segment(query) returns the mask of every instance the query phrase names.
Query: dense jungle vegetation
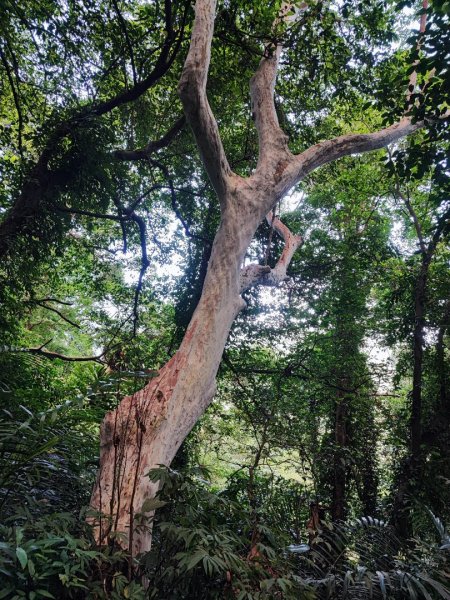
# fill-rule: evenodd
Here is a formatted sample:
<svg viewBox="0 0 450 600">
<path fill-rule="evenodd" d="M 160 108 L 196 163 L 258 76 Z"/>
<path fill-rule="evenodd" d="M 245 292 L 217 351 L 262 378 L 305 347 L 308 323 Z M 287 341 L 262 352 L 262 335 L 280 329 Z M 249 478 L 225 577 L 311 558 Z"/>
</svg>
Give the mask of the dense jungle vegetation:
<svg viewBox="0 0 450 600">
<path fill-rule="evenodd" d="M 122 530 L 114 526 L 115 508 L 103 516 L 89 506 L 99 464 L 99 430 L 106 413 L 153 381 L 179 348 L 201 296 L 216 233 L 225 217 L 193 117 L 184 113 L 177 89 L 193 33 L 194 3 L 188 0 L 0 0 L 0 599 L 305 599 L 450 599 L 450 307 L 450 133 L 450 33 L 448 0 L 419 3 L 408 0 L 309 0 L 281 6 L 280 1 L 226 0 L 218 2 L 208 78 L 208 96 L 231 170 L 242 179 L 258 171 L 261 117 L 250 100 L 249 83 L 256 70 L 281 47 L 273 110 L 294 155 L 339 136 L 372 133 L 406 118 L 418 127 L 408 135 L 372 152 L 353 151 L 312 171 L 279 199 L 247 248 L 243 266 L 256 264 L 264 276 L 276 270 L 288 239 L 276 225 L 279 218 L 298 238 L 285 279 L 277 286 L 257 285 L 242 287 L 246 307 L 234 320 L 220 363 L 214 399 L 168 464 L 155 464 L 145 475 L 159 490 L 132 514 L 131 525 L 151 538 L 151 550 L 136 555 Z M 109 535 L 100 540 L 92 524 L 108 520 Z M 285 22 L 277 17 L 284 6 L 290 14 Z"/>
</svg>

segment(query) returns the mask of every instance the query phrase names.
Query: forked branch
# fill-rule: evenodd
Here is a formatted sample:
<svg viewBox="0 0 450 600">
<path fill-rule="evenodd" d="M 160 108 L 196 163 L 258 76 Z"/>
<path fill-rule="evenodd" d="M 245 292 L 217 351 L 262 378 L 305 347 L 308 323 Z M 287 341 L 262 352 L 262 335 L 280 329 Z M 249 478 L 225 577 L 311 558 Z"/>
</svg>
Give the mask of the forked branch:
<svg viewBox="0 0 450 600">
<path fill-rule="evenodd" d="M 287 274 L 287 269 L 297 249 L 302 245 L 303 241 L 302 237 L 298 235 L 294 235 L 284 223 L 278 218 L 269 213 L 266 217 L 268 222 L 284 241 L 284 248 L 282 253 L 274 268 L 264 265 L 260 265 L 254 264 L 244 267 L 241 272 L 241 293 L 252 287 L 257 285 L 276 286 L 288 279 Z"/>
<path fill-rule="evenodd" d="M 251 90 L 253 113 L 259 136 L 260 148 L 260 158 L 255 176 L 259 176 L 258 169 L 265 177 L 269 176 L 275 183 L 275 197 L 278 199 L 299 182 L 309 173 L 325 164 L 354 153 L 362 153 L 380 149 L 425 126 L 425 121 L 413 122 L 408 113 L 398 122 L 386 128 L 367 134 L 348 134 L 315 144 L 297 156 L 292 156 L 287 147 L 287 138 L 279 126 L 274 104 L 274 89 L 281 46 L 272 44 L 271 52 L 262 59 L 255 75 L 251 81 Z M 422 14 L 420 25 L 421 44 L 425 30 L 426 15 Z M 415 84 L 416 72 L 413 71 L 407 98 L 411 97 L 411 89 Z M 450 111 L 441 117 L 443 119 L 450 117 Z M 428 5 L 428 0 L 423 0 L 424 10 Z M 278 21 L 287 17 L 281 14 Z M 285 10 L 288 5 L 284 4 Z"/>
</svg>

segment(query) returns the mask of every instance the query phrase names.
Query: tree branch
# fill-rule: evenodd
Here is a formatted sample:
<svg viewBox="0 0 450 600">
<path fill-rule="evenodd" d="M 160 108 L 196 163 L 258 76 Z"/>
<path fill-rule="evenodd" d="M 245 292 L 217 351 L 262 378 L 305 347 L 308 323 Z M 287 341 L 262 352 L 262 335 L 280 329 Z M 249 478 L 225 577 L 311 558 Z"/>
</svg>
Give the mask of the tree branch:
<svg viewBox="0 0 450 600">
<path fill-rule="evenodd" d="M 424 121 L 413 123 L 411 117 L 406 116 L 397 123 L 381 130 L 368 134 L 355 134 L 345 135 L 316 144 L 294 158 L 287 148 L 286 137 L 279 126 L 273 100 L 278 59 L 281 49 L 279 45 L 272 44 L 273 53 L 263 58 L 251 83 L 251 91 L 254 114 L 260 142 L 260 154 L 257 172 L 261 170 L 261 174 L 273 178 L 277 188 L 275 197 L 279 198 L 312 171 L 325 164 L 350 154 L 367 152 L 381 148 L 417 130 L 425 125 Z M 421 16 L 419 47 L 425 30 L 426 15 Z M 414 72 L 409 86 L 415 85 Z M 426 9 L 428 0 L 423 0 L 423 5 Z M 440 118 L 448 118 L 446 113 Z M 283 4 L 282 10 L 289 6 Z M 280 15 L 280 20 L 286 18 Z"/>
<path fill-rule="evenodd" d="M 279 123 L 274 100 L 275 85 L 282 45 L 276 42 L 269 42 L 265 49 L 264 56 L 261 60 L 257 70 L 250 81 L 250 91 L 252 107 L 252 114 L 258 134 L 259 142 L 259 156 L 257 169 L 267 170 L 268 166 L 275 161 L 279 161 L 282 155 L 292 156 L 288 148 L 288 137 L 282 130 Z M 290 4 L 283 2 L 279 15 L 273 25 L 273 29 L 289 20 L 288 14 L 291 8 Z"/>
<path fill-rule="evenodd" d="M 149 188 L 144 192 L 135 200 L 133 202 L 128 208 L 124 209 L 123 210 L 125 214 L 129 215 L 137 208 L 144 198 L 145 198 L 152 192 L 159 189 L 162 189 L 164 186 L 157 184 L 155 184 Z"/>
<path fill-rule="evenodd" d="M 277 195 L 283 194 L 303 179 L 311 172 L 323 165 L 348 155 L 367 152 L 380 149 L 417 130 L 424 126 L 424 121 L 412 123 L 411 118 L 405 117 L 397 123 L 376 132 L 364 134 L 348 134 L 315 144 L 300 154 L 295 156 L 290 163 L 284 166 L 284 170 L 280 172 L 277 184 Z"/>
<path fill-rule="evenodd" d="M 163 148 L 167 147 L 176 136 L 183 128 L 186 122 L 186 118 L 184 115 L 179 118 L 164 136 L 158 140 L 154 141 L 149 141 L 147 145 L 143 148 L 134 150 L 116 150 L 114 153 L 115 158 L 128 161 L 147 160 L 151 154 Z"/>
<path fill-rule="evenodd" d="M 117 0 L 113 0 L 112 2 L 118 18 L 119 25 L 123 32 L 130 57 L 131 64 L 133 77 L 133 83 L 136 84 L 137 82 L 137 76 L 133 49 L 129 35 L 126 23 L 120 10 L 118 5 Z"/>
<path fill-rule="evenodd" d="M 138 320 L 138 309 L 139 299 L 142 289 L 144 276 L 150 264 L 147 252 L 147 240 L 145 220 L 134 212 L 141 200 L 152 191 L 161 186 L 152 186 L 128 207 L 124 208 L 117 198 L 115 202 L 119 213 L 118 215 L 97 213 L 90 211 L 73 209 L 68 207 L 56 207 L 56 210 L 73 214 L 79 214 L 96 218 L 112 220 L 121 223 L 123 238 L 123 253 L 127 248 L 127 241 L 125 223 L 131 221 L 135 222 L 138 225 L 141 250 L 141 267 L 139 273 L 138 282 L 135 289 L 133 305 L 133 334 L 136 335 Z M 71 324 L 77 326 L 62 315 L 57 310 L 44 305 L 44 307 L 57 313 Z"/>
<path fill-rule="evenodd" d="M 80 209 L 76 209 L 71 207 L 67 207 L 58 205 L 54 207 L 56 211 L 66 213 L 78 215 L 87 216 L 94 218 L 101 219 L 112 220 L 118 222 L 123 222 L 124 220 L 128 220 L 131 218 L 128 216 L 122 216 L 110 214 L 98 213 L 97 212 Z"/>
<path fill-rule="evenodd" d="M 420 248 L 423 255 L 426 253 L 426 247 L 425 242 L 423 237 L 422 228 L 417 216 L 414 210 L 410 201 L 409 194 L 405 195 L 402 193 L 399 179 L 397 170 L 396 169 L 394 174 L 395 178 L 395 192 L 400 200 L 402 200 L 406 207 L 413 221 L 418 239 Z M 387 149 L 390 161 L 393 162 L 392 154 L 389 147 Z"/>
<path fill-rule="evenodd" d="M 180 31 L 177 36 L 173 29 L 172 5 L 170 0 L 165 0 L 165 10 L 166 36 L 157 60 L 150 74 L 131 88 L 117 94 L 108 100 L 92 104 L 76 112 L 73 116 L 57 125 L 49 137 L 40 155 L 35 164 L 30 170 L 21 192 L 13 206 L 0 224 L 0 257 L 7 254 L 15 237 L 30 230 L 36 218 L 40 215 L 42 199 L 49 196 L 49 192 L 57 187 L 59 180 L 58 174 L 49 170 L 48 165 L 61 140 L 71 135 L 72 131 L 77 129 L 81 123 L 94 116 L 101 116 L 124 104 L 131 102 L 137 99 L 160 80 L 172 66 L 182 42 L 186 18 L 190 3 L 186 0 Z"/>
<path fill-rule="evenodd" d="M 42 298 L 34 300 L 37 304 L 44 302 L 53 302 L 64 305 L 68 306 L 72 306 L 74 304 L 71 302 L 63 301 L 59 299 L 51 297 L 44 297 L 46 298 Z"/>
<path fill-rule="evenodd" d="M 144 276 L 150 264 L 147 253 L 147 246 L 146 227 L 144 219 L 133 212 L 130 217 L 138 226 L 140 239 L 141 251 L 141 266 L 139 274 L 138 282 L 135 289 L 133 309 L 133 334 L 136 335 L 139 315 L 138 314 L 138 309 L 139 299 L 142 289 Z"/>
<path fill-rule="evenodd" d="M 2 351 L 7 351 L 13 353 L 25 353 L 42 356 L 51 360 L 58 359 L 68 362 L 102 362 L 101 360 L 110 349 L 109 346 L 105 351 L 98 355 L 91 356 L 73 357 L 68 356 L 52 351 L 44 350 L 45 346 L 53 340 L 49 340 L 39 347 L 27 348 L 10 348 Z"/>
<path fill-rule="evenodd" d="M 30 348 L 0 347 L 0 352 L 21 353 L 19 352 L 40 355 L 50 359 L 59 359 L 68 362 L 86 362 L 91 361 L 103 364 L 102 358 L 112 350 L 120 346 L 121 342 L 113 344 L 113 343 L 121 329 L 130 318 L 130 316 L 128 316 L 119 324 L 108 343 L 105 347 L 104 351 L 97 355 L 80 357 L 71 357 L 55 352 L 44 350 L 45 346 L 53 340 L 51 339 L 45 342 L 38 347 Z"/>
<path fill-rule="evenodd" d="M 302 245 L 303 241 L 302 237 L 293 234 L 286 225 L 284 225 L 278 217 L 273 217 L 270 212 L 266 218 L 268 222 L 279 235 L 283 238 L 285 245 L 282 253 L 275 267 L 271 268 L 267 266 L 253 264 L 247 266 L 241 270 L 241 292 L 242 292 L 256 285 L 276 286 L 287 279 L 287 269 L 296 250 Z"/>
<path fill-rule="evenodd" d="M 23 159 L 23 143 L 22 139 L 23 129 L 23 116 L 20 101 L 18 83 L 16 87 L 7 59 L 0 44 L 0 58 L 3 65 L 6 71 L 7 76 L 10 86 L 16 110 L 18 117 L 18 148 L 20 157 Z"/>
<path fill-rule="evenodd" d="M 425 32 L 427 16 L 426 12 L 428 8 L 428 0 L 422 0 L 422 6 L 423 12 L 420 19 L 419 32 L 419 36 L 418 41 L 416 47 L 417 52 L 419 53 L 424 40 L 424 36 Z M 417 68 L 414 68 L 411 74 L 409 79 L 407 93 L 406 97 L 407 105 L 407 113 L 411 109 L 414 103 L 411 103 L 411 98 L 415 91 L 416 86 L 417 82 Z M 420 61 L 418 57 L 413 66 L 417 67 Z"/>
<path fill-rule="evenodd" d="M 62 319 L 69 324 L 76 328 L 80 329 L 80 325 L 79 325 L 67 317 L 63 314 L 57 309 L 48 305 L 41 301 L 40 303 L 38 300 L 37 304 L 43 308 L 55 313 L 56 314 Z"/>
<path fill-rule="evenodd" d="M 213 115 L 207 98 L 206 89 L 207 78 L 211 54 L 211 44 L 214 28 L 214 20 L 216 4 L 216 0 L 197 0 L 195 7 L 195 17 L 189 51 L 184 66 L 178 89 L 186 116 L 194 134 L 205 169 L 223 207 L 230 177 L 232 172 L 225 154 L 217 123 Z"/>
<path fill-rule="evenodd" d="M 80 116 L 89 116 L 89 114 L 100 116 L 109 112 L 115 108 L 122 105 L 133 101 L 137 99 L 165 75 L 172 65 L 175 59 L 183 38 L 184 26 L 189 3 L 186 1 L 185 12 L 182 21 L 180 33 L 177 40 L 173 27 L 172 6 L 170 0 L 165 0 L 165 12 L 166 34 L 164 42 L 161 48 L 160 54 L 150 74 L 131 88 L 120 93 L 108 100 L 94 105 L 84 110 Z M 173 49 L 171 54 L 172 45 Z"/>
<path fill-rule="evenodd" d="M 185 220 L 178 207 L 176 193 L 174 185 L 168 169 L 164 164 L 159 161 L 152 159 L 150 159 L 153 165 L 160 169 L 167 181 L 171 199 L 172 208 L 176 216 L 181 223 L 185 232 L 186 236 L 192 239 L 196 239 L 203 242 L 209 246 L 211 246 L 212 242 L 211 240 L 203 236 L 191 232 L 189 224 Z"/>
<path fill-rule="evenodd" d="M 425 254 L 427 251 L 422 232 L 422 228 L 416 213 L 414 209 L 408 196 L 405 197 L 401 192 L 400 187 L 397 180 L 397 192 L 398 196 L 402 199 L 413 221 L 418 239 L 421 252 Z"/>
</svg>

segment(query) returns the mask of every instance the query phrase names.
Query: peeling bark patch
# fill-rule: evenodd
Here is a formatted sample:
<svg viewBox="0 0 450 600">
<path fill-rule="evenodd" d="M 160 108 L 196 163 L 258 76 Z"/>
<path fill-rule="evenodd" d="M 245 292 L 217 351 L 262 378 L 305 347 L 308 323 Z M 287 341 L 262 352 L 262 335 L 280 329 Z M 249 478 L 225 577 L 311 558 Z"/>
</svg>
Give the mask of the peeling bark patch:
<svg viewBox="0 0 450 600">
<path fill-rule="evenodd" d="M 192 339 L 195 333 L 195 331 L 197 327 L 197 321 L 193 320 L 187 329 L 183 342 L 185 339 L 188 344 Z"/>
<path fill-rule="evenodd" d="M 275 184 L 279 183 L 282 177 L 283 173 L 289 164 L 289 162 L 285 160 L 282 160 L 277 163 L 276 169 L 274 175 L 274 180 Z"/>
</svg>

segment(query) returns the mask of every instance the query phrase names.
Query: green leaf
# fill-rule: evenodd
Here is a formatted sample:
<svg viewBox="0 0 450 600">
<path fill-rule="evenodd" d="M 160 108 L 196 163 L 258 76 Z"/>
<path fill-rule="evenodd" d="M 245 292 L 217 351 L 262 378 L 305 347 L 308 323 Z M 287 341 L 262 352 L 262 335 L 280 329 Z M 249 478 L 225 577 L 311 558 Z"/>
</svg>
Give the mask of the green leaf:
<svg viewBox="0 0 450 600">
<path fill-rule="evenodd" d="M 168 503 L 157 498 L 147 498 L 144 502 L 141 509 L 141 512 L 144 513 L 153 511 L 166 505 Z"/>
<path fill-rule="evenodd" d="M 193 555 L 187 563 L 186 567 L 188 571 L 190 570 L 200 562 L 207 554 L 204 549 L 198 549 Z"/>
<path fill-rule="evenodd" d="M 28 559 L 26 551 L 22 548 L 17 546 L 16 551 L 16 555 L 22 567 L 22 569 L 25 569 L 27 565 Z"/>
</svg>

